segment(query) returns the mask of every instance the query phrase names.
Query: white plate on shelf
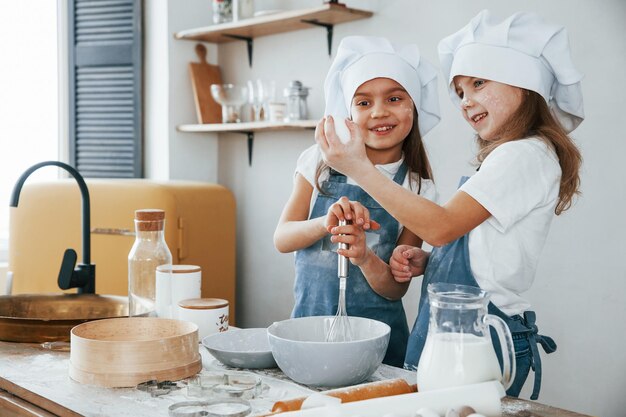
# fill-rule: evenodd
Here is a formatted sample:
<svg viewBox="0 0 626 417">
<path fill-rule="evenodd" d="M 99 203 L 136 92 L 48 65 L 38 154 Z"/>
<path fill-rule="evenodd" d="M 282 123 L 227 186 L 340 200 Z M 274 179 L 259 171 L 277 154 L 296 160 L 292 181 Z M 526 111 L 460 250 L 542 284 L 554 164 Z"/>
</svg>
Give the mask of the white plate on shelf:
<svg viewBox="0 0 626 417">
<path fill-rule="evenodd" d="M 273 9 L 271 10 L 263 10 L 255 11 L 254 13 L 254 17 L 259 17 L 274 14 L 279 13 L 285 11 L 281 9 Z"/>
</svg>

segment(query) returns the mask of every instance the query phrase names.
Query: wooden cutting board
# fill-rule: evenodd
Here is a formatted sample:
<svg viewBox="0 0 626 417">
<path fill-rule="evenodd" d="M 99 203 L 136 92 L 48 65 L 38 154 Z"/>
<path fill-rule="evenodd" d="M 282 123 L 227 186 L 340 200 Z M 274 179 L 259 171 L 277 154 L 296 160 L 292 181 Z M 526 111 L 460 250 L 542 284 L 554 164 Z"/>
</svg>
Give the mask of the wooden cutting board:
<svg viewBox="0 0 626 417">
<path fill-rule="evenodd" d="M 222 114 L 221 105 L 216 102 L 211 96 L 210 87 L 211 84 L 222 84 L 220 68 L 218 66 L 209 64 L 206 59 L 207 51 L 204 45 L 198 43 L 195 49 L 200 62 L 191 62 L 189 65 L 189 71 L 193 90 L 198 122 L 202 124 L 211 123 L 222 123 Z"/>
</svg>

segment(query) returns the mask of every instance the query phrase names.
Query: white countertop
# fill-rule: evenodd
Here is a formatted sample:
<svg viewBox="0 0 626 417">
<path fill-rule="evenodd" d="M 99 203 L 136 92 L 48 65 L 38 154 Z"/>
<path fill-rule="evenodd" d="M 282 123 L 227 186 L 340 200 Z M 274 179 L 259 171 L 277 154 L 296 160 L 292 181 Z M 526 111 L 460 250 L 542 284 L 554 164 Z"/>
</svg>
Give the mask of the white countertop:
<svg viewBox="0 0 626 417">
<path fill-rule="evenodd" d="M 126 417 L 160 416 L 167 417 L 169 405 L 182 401 L 197 401 L 202 399 L 186 396 L 186 388 L 175 390 L 163 396 L 153 397 L 149 393 L 133 388 L 104 388 L 81 384 L 69 378 L 69 352 L 61 352 L 46 350 L 35 344 L 0 343 L 0 386 L 8 391 L 3 380 L 43 397 L 63 407 L 81 415 L 95 417 L 113 416 Z M 317 390 L 293 382 L 277 369 L 253 370 L 267 387 L 260 398 L 251 400 L 253 415 L 269 412 L 276 401 L 308 395 Z M 396 378 L 404 378 L 411 384 L 415 383 L 415 373 L 385 365 L 381 365 L 368 381 L 382 380 Z M 200 346 L 204 372 L 217 371 L 242 371 L 222 365 L 210 353 Z"/>
</svg>

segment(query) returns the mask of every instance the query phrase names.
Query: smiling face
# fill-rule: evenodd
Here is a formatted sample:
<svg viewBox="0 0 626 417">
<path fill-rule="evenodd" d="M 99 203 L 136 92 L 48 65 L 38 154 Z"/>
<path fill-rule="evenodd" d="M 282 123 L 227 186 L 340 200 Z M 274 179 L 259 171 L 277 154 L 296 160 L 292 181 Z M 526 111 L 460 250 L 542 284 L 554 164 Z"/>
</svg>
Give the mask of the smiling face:
<svg viewBox="0 0 626 417">
<path fill-rule="evenodd" d="M 474 77 L 462 76 L 455 76 L 453 82 L 456 92 L 461 100 L 461 109 L 463 116 L 483 140 L 492 141 L 500 139 L 506 131 L 506 124 L 521 105 L 523 97 L 523 90 L 510 85 Z"/>
<path fill-rule="evenodd" d="M 351 112 L 352 119 L 358 126 L 365 143 L 369 159 L 375 164 L 384 164 L 397 161 L 401 158 L 403 142 L 411 130 L 413 123 L 414 104 L 407 91 L 396 81 L 386 78 L 376 78 L 366 82 L 359 86 L 352 99 Z"/>
</svg>

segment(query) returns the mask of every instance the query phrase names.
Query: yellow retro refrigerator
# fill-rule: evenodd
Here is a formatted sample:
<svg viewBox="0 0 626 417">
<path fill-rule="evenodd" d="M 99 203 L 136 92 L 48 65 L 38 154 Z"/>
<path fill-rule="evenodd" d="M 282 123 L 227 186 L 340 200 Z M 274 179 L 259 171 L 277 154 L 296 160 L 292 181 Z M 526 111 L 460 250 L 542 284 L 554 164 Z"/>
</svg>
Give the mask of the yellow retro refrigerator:
<svg viewBox="0 0 626 417">
<path fill-rule="evenodd" d="M 236 299 L 235 295 L 236 207 L 233 194 L 225 187 L 210 183 L 186 181 L 157 181 L 138 179 L 123 179 L 107 180 L 86 180 L 90 196 L 91 216 L 91 263 L 96 264 L 96 294 L 128 295 L 128 254 L 134 242 L 134 210 L 152 208 L 162 209 L 166 212 L 165 238 L 175 264 L 199 265 L 202 269 L 201 296 L 228 299 L 230 306 L 230 323 L 235 324 Z M 10 209 L 9 270 L 12 275 L 12 293 L 59 293 L 57 280 L 64 252 L 68 248 L 76 249 L 78 262 L 82 261 L 81 194 L 74 178 L 54 181 L 26 183 L 20 194 L 18 206 Z"/>
</svg>

